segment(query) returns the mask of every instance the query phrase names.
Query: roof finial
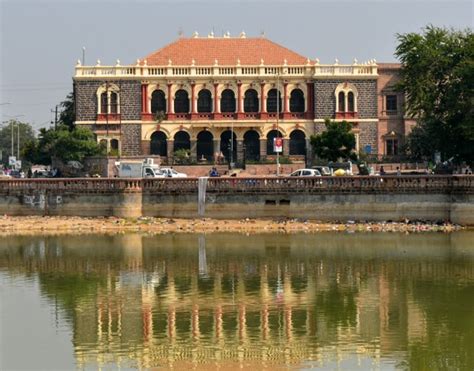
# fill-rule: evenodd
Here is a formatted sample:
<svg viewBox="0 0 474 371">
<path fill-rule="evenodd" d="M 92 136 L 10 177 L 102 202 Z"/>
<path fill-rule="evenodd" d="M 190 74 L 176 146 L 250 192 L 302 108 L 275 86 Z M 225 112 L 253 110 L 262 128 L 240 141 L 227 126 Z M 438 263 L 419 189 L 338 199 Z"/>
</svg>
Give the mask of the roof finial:
<svg viewBox="0 0 474 371">
<path fill-rule="evenodd" d="M 100 58 L 99 60 L 98 58 L 96 66 L 100 66 L 101 64 Z"/>
<path fill-rule="evenodd" d="M 120 61 L 118 58 L 116 61 L 116 66 L 120 66 Z"/>
<path fill-rule="evenodd" d="M 195 59 L 193 58 L 191 62 L 191 66 L 195 66 Z"/>
<path fill-rule="evenodd" d="M 212 31 L 208 34 L 208 38 L 214 38 L 214 32 Z"/>
<path fill-rule="evenodd" d="M 335 63 L 333 64 L 338 65 L 339 63 L 339 61 L 336 57 L 335 59 Z"/>
<path fill-rule="evenodd" d="M 145 59 L 143 65 L 146 66 L 147 66 L 147 59 Z"/>
<path fill-rule="evenodd" d="M 199 37 L 199 33 L 196 31 L 194 31 L 192 35 L 193 38 L 198 38 Z"/>
<path fill-rule="evenodd" d="M 171 66 L 172 64 L 172 60 L 170 59 L 168 59 L 168 66 Z"/>
<path fill-rule="evenodd" d="M 240 66 L 240 60 L 238 57 L 237 62 L 237 66 Z"/>
<path fill-rule="evenodd" d="M 219 60 L 215 59 L 214 64 L 214 66 L 218 66 L 218 61 Z"/>
<path fill-rule="evenodd" d="M 266 37 L 265 31 L 263 29 L 261 32 L 261 37 L 264 38 Z"/>
<path fill-rule="evenodd" d="M 264 61 L 263 57 L 260 61 L 260 65 L 263 66 L 264 65 Z"/>
<path fill-rule="evenodd" d="M 242 31 L 239 36 L 241 37 L 239 38 L 246 38 L 246 33 L 243 31 Z"/>
<path fill-rule="evenodd" d="M 78 66 L 81 66 L 81 62 L 80 59 L 78 59 L 76 65 L 76 66 L 80 67 Z"/>
<path fill-rule="evenodd" d="M 317 66 L 320 62 L 319 58 L 316 58 L 315 61 L 315 63 Z"/>
<path fill-rule="evenodd" d="M 353 65 L 357 65 L 358 63 L 358 62 L 357 58 L 354 58 L 353 63 Z"/>
<path fill-rule="evenodd" d="M 229 38 L 230 36 L 230 32 L 228 31 L 222 36 L 225 38 Z"/>
<path fill-rule="evenodd" d="M 310 66 L 311 64 L 311 62 L 309 58 L 307 58 L 306 63 L 307 66 Z"/>
<path fill-rule="evenodd" d="M 139 66 L 140 64 L 140 59 L 137 59 L 136 61 L 136 65 Z"/>
<path fill-rule="evenodd" d="M 283 65 L 286 66 L 287 66 L 287 59 L 284 59 L 284 61 Z"/>
</svg>

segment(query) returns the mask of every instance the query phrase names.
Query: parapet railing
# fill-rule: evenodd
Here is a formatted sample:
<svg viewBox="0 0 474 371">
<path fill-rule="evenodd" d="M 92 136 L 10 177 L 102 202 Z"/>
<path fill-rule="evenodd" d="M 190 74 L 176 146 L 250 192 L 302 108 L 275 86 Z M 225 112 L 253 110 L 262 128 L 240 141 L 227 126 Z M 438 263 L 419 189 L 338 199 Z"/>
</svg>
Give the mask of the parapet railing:
<svg viewBox="0 0 474 371">
<path fill-rule="evenodd" d="M 416 175 L 410 176 L 364 176 L 330 177 L 231 177 L 207 178 L 206 193 L 313 193 L 417 193 L 422 194 L 436 192 L 462 194 L 474 194 L 474 175 Z M 61 178 L 59 179 L 0 179 L 0 194 L 24 192 L 40 192 L 44 191 L 98 193 L 123 192 L 172 193 L 198 193 L 198 178 L 162 178 L 148 179 L 100 178 Z"/>
<path fill-rule="evenodd" d="M 231 77 L 235 76 L 244 77 L 266 76 L 271 77 L 278 75 L 292 77 L 316 77 L 349 76 L 359 77 L 364 76 L 377 76 L 377 64 L 370 63 L 346 65 L 310 64 L 291 66 L 272 65 L 246 66 L 237 65 L 223 66 L 218 65 L 200 66 L 156 66 L 136 65 L 122 66 L 118 65 L 114 66 L 104 66 L 100 65 L 92 66 L 87 66 L 77 65 L 75 68 L 75 78 L 82 79 L 96 78 L 101 79 L 147 77 L 150 78 L 171 78 L 192 77 L 196 78 L 205 77 Z"/>
</svg>

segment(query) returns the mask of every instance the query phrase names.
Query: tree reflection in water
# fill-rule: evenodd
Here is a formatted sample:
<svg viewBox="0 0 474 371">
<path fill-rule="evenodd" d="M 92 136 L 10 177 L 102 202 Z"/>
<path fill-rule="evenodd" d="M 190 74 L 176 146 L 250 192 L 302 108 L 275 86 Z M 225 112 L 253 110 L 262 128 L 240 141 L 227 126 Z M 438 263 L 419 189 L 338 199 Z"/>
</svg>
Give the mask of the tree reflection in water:
<svg viewBox="0 0 474 371">
<path fill-rule="evenodd" d="M 403 235 L 399 234 L 343 234 L 267 235 L 246 236 L 229 234 L 201 235 L 188 234 L 155 236 L 140 235 L 43 237 L 18 237 L 0 241 L 0 269 L 11 275 L 38 275 L 42 296 L 58 304 L 71 328 L 78 367 L 98 367 L 102 364 L 129 362 L 131 367 L 216 365 L 250 365 L 255 368 L 271 368 L 278 365 L 302 365 L 312 361 L 319 365 L 334 362 L 369 359 L 379 365 L 428 369 L 474 367 L 474 320 L 471 309 L 474 303 L 474 251 L 471 245 L 474 234 L 461 232 L 452 235 L 436 234 Z"/>
</svg>

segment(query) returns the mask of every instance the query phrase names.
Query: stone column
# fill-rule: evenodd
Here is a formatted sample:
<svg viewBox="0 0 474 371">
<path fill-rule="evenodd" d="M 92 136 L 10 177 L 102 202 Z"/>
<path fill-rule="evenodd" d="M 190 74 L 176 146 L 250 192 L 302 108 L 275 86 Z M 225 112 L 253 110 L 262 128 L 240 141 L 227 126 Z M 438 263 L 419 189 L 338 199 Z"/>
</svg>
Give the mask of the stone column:
<svg viewBox="0 0 474 371">
<path fill-rule="evenodd" d="M 260 138 L 260 159 L 262 160 L 266 158 L 267 154 L 267 138 Z"/>
<path fill-rule="evenodd" d="M 191 139 L 190 142 L 190 158 L 192 162 L 196 162 L 197 160 L 197 139 Z"/>
<path fill-rule="evenodd" d="M 220 152 L 220 139 L 215 139 L 214 137 L 213 142 L 213 158 L 214 162 L 216 162 L 218 161 L 216 157 L 216 153 L 219 154 Z"/>
<path fill-rule="evenodd" d="M 243 111 L 242 98 L 242 93 L 241 88 L 242 84 L 240 81 L 237 85 L 238 89 L 237 114 L 237 119 L 240 119 L 244 117 Z"/>
<path fill-rule="evenodd" d="M 266 100 L 264 92 L 265 87 L 265 83 L 261 83 L 260 105 L 260 115 L 261 119 L 266 119 L 268 116 L 266 110 Z"/>
<path fill-rule="evenodd" d="M 283 85 L 284 89 L 283 106 L 283 116 L 284 118 L 288 118 L 290 117 L 289 108 L 289 104 L 288 87 L 288 83 L 285 82 Z"/>
<path fill-rule="evenodd" d="M 174 106 L 172 96 L 172 84 L 168 84 L 168 113 L 167 111 L 168 116 L 168 120 L 170 120 L 174 119 Z"/>
<path fill-rule="evenodd" d="M 195 118 L 197 115 L 196 104 L 195 89 L 195 85 L 193 82 L 191 85 L 191 106 L 190 108 L 191 118 Z"/>
<path fill-rule="evenodd" d="M 174 160 L 174 139 L 167 139 L 167 160 L 168 164 L 172 164 Z"/>
<path fill-rule="evenodd" d="M 237 142 L 237 153 L 236 155 L 238 164 L 243 164 L 244 156 L 243 140 L 237 139 L 236 144 Z"/>
<path fill-rule="evenodd" d="M 305 139 L 306 143 L 306 165 L 309 167 L 313 165 L 313 153 L 309 137 Z"/>
<path fill-rule="evenodd" d="M 218 83 L 214 83 L 214 119 L 218 119 L 221 118 L 220 104 L 220 100 L 218 96 Z"/>
<path fill-rule="evenodd" d="M 289 156 L 289 151 L 290 139 L 288 138 L 283 138 L 283 150 L 282 155 L 285 156 Z"/>
</svg>

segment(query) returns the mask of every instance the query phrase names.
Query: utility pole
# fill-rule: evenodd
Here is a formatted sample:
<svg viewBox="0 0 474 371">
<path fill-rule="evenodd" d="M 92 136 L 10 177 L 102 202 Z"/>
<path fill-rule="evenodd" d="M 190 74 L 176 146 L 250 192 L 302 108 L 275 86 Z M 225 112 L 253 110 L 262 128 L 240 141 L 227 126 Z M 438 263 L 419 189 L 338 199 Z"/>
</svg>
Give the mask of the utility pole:
<svg viewBox="0 0 474 371">
<path fill-rule="evenodd" d="M 277 131 L 276 135 L 276 138 L 279 138 L 279 125 L 280 105 L 280 95 L 279 76 L 279 70 L 277 73 L 277 107 L 276 126 Z M 277 168 L 276 173 L 278 177 L 280 174 L 279 152 L 280 151 L 276 151 L 276 164 Z M 275 149 L 277 149 L 276 146 L 275 144 Z"/>
<path fill-rule="evenodd" d="M 14 121 L 12 120 L 10 121 L 11 129 L 11 156 L 14 156 Z"/>
<path fill-rule="evenodd" d="M 20 158 L 20 124 L 18 121 L 17 126 L 17 162 Z"/>
</svg>

